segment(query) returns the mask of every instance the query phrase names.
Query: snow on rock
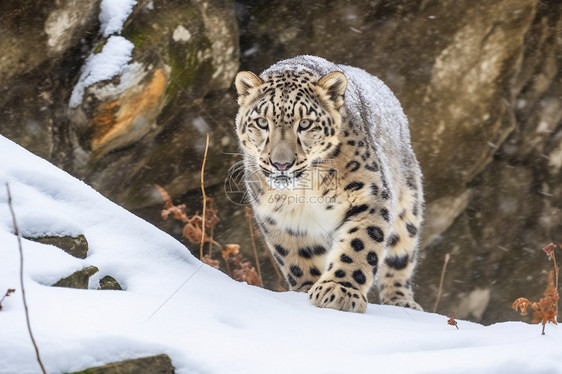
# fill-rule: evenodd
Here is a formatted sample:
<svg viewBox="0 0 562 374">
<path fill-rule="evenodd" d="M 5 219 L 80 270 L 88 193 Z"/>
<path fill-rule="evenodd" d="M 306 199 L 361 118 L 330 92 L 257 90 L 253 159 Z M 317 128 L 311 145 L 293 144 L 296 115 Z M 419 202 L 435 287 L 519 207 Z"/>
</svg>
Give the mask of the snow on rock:
<svg viewBox="0 0 562 374">
<path fill-rule="evenodd" d="M 100 30 L 104 37 L 108 36 L 115 33 L 120 33 L 122 29 L 124 21 L 128 18 L 137 2 L 136 0 L 103 0 L 100 6 L 100 11 L 99 18 L 101 25 L 101 30 Z"/>
<path fill-rule="evenodd" d="M 108 38 L 100 53 L 92 53 L 87 59 L 83 66 L 81 74 L 77 83 L 74 88 L 69 101 L 69 108 L 75 108 L 82 103 L 83 96 L 86 88 L 95 83 L 110 79 L 125 72 L 128 62 L 132 59 L 133 43 L 121 36 L 111 34 L 120 34 L 122 30 L 123 24 L 130 15 L 137 2 L 136 0 L 103 0 L 100 5 L 99 19 L 101 24 L 100 27 L 100 32 L 103 36 Z"/>
<path fill-rule="evenodd" d="M 4 300 L 0 314 L 0 373 L 39 373 L 27 331 L 19 281 L 19 252 L 8 207 L 5 184 L 9 183 L 13 198 L 13 206 L 22 232 L 79 233 L 86 235 L 90 249 L 87 259 L 77 259 L 52 246 L 23 240 L 25 288 L 32 328 L 48 373 L 70 372 L 117 361 L 164 353 L 170 356 L 177 373 L 366 373 L 391 371 L 397 373 L 496 373 L 501 372 L 562 373 L 562 331 L 554 325 L 547 326 L 547 336 L 540 336 L 540 327 L 517 322 L 502 323 L 487 327 L 459 320 L 459 330 L 447 324 L 448 317 L 389 306 L 369 305 L 366 314 L 354 314 L 313 307 L 308 302 L 306 294 L 290 292 L 278 293 L 236 282 L 195 259 L 183 245 L 151 225 L 109 201 L 85 184 L 0 136 L 0 290 L 15 288 L 16 292 Z M 55 281 L 85 266 L 96 266 L 101 270 L 91 278 L 88 291 L 48 286 Z M 96 290 L 99 279 L 109 274 L 123 286 L 124 291 Z"/>
<path fill-rule="evenodd" d="M 120 36 L 111 36 L 103 47 L 100 53 L 90 55 L 84 65 L 79 79 L 73 90 L 69 103 L 69 107 L 74 108 L 80 105 L 86 87 L 98 82 L 110 79 L 126 71 L 127 65 L 132 58 L 132 52 L 135 46 L 130 41 Z"/>
</svg>

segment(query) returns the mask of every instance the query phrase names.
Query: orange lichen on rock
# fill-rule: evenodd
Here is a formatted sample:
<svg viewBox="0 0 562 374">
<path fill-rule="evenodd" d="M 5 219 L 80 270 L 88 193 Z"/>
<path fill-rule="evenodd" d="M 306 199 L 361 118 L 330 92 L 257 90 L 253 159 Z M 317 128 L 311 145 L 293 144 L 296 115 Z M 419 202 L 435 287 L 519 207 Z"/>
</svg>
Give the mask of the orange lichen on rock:
<svg viewBox="0 0 562 374">
<path fill-rule="evenodd" d="M 116 114 L 119 109 L 118 103 L 119 102 L 115 101 L 110 102 L 102 103 L 99 108 L 99 114 L 94 117 L 91 122 L 94 131 L 93 136 L 94 139 L 102 136 L 111 130 L 112 126 L 116 121 Z"/>
<path fill-rule="evenodd" d="M 115 148 L 121 145 L 125 145 L 139 138 L 149 130 L 151 124 L 156 118 L 162 103 L 167 83 L 167 76 L 161 68 L 153 71 L 152 78 L 143 85 L 134 87 L 125 93 L 116 100 L 100 104 L 96 114 L 89 122 L 93 132 L 91 143 L 92 150 L 100 152 Z"/>
</svg>

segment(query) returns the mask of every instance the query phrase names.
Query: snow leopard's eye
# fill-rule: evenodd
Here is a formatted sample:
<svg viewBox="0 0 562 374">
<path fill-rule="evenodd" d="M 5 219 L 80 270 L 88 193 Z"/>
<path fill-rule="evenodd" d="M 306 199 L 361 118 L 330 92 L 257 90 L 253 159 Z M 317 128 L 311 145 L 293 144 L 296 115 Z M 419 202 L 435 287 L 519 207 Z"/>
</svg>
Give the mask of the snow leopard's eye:
<svg viewBox="0 0 562 374">
<path fill-rule="evenodd" d="M 261 118 L 257 118 L 255 121 L 258 127 L 262 129 L 268 129 L 268 123 L 267 119 L 260 117 Z"/>
<path fill-rule="evenodd" d="M 299 126 L 298 130 L 303 131 L 301 130 L 306 130 L 311 127 L 312 123 L 313 123 L 312 120 L 307 119 L 303 119 L 299 122 Z"/>
</svg>

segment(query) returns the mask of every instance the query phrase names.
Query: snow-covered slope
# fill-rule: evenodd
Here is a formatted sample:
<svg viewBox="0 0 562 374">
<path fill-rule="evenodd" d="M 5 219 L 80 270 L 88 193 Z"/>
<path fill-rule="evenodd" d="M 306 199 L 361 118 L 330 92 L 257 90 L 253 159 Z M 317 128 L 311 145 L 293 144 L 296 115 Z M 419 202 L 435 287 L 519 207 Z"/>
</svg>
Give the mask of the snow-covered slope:
<svg viewBox="0 0 562 374">
<path fill-rule="evenodd" d="M 88 257 L 82 260 L 72 257 L 56 247 L 23 239 L 25 286 L 32 328 L 48 373 L 70 372 L 124 359 L 163 353 L 170 355 L 177 373 L 369 373 L 391 371 L 395 373 L 562 373 L 562 330 L 552 325 L 547 326 L 547 336 L 540 336 L 540 327 L 517 322 L 495 324 L 491 328 L 459 320 L 459 330 L 447 324 L 448 317 L 387 306 L 369 305 L 366 315 L 319 309 L 309 305 L 306 294 L 273 292 L 237 282 L 199 262 L 176 240 L 109 201 L 88 186 L 4 138 L 0 137 L 0 293 L 11 287 L 17 291 L 3 301 L 0 316 L 0 373 L 35 373 L 39 371 L 26 327 L 19 280 L 19 253 L 8 207 L 5 183 L 9 183 L 19 227 L 25 236 L 44 234 L 85 234 L 90 246 Z M 49 287 L 56 281 L 90 264 L 101 270 L 90 279 L 90 290 Z M 117 279 L 126 291 L 96 290 L 100 278 L 108 274 Z"/>
</svg>

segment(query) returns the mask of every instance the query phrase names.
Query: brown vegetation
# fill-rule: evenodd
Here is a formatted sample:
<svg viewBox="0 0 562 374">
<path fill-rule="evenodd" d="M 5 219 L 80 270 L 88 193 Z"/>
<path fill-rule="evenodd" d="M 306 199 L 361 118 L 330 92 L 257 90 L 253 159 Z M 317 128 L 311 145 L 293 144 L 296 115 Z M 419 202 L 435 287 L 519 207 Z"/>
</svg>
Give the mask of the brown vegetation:
<svg viewBox="0 0 562 374">
<path fill-rule="evenodd" d="M 456 327 L 456 329 L 459 329 L 457 322 L 455 319 L 454 315 L 450 315 L 449 318 L 449 320 L 447 322 L 448 324 Z"/>
<path fill-rule="evenodd" d="M 10 296 L 11 294 L 15 292 L 15 289 L 8 289 L 4 295 L 0 300 L 0 312 L 2 309 L 2 303 L 6 297 Z"/>
<path fill-rule="evenodd" d="M 516 299 L 512 305 L 512 307 L 516 312 L 519 308 L 521 315 L 527 315 L 527 308 L 530 306 L 534 311 L 532 323 L 542 323 L 542 335 L 545 335 L 545 327 L 547 322 L 557 324 L 558 304 L 559 297 L 558 290 L 558 277 L 559 273 L 554 251 L 557 246 L 551 243 L 544 247 L 543 250 L 554 264 L 554 270 L 549 271 L 548 279 L 548 283 L 543 297 L 537 302 L 533 302 L 523 297 Z"/>
</svg>

